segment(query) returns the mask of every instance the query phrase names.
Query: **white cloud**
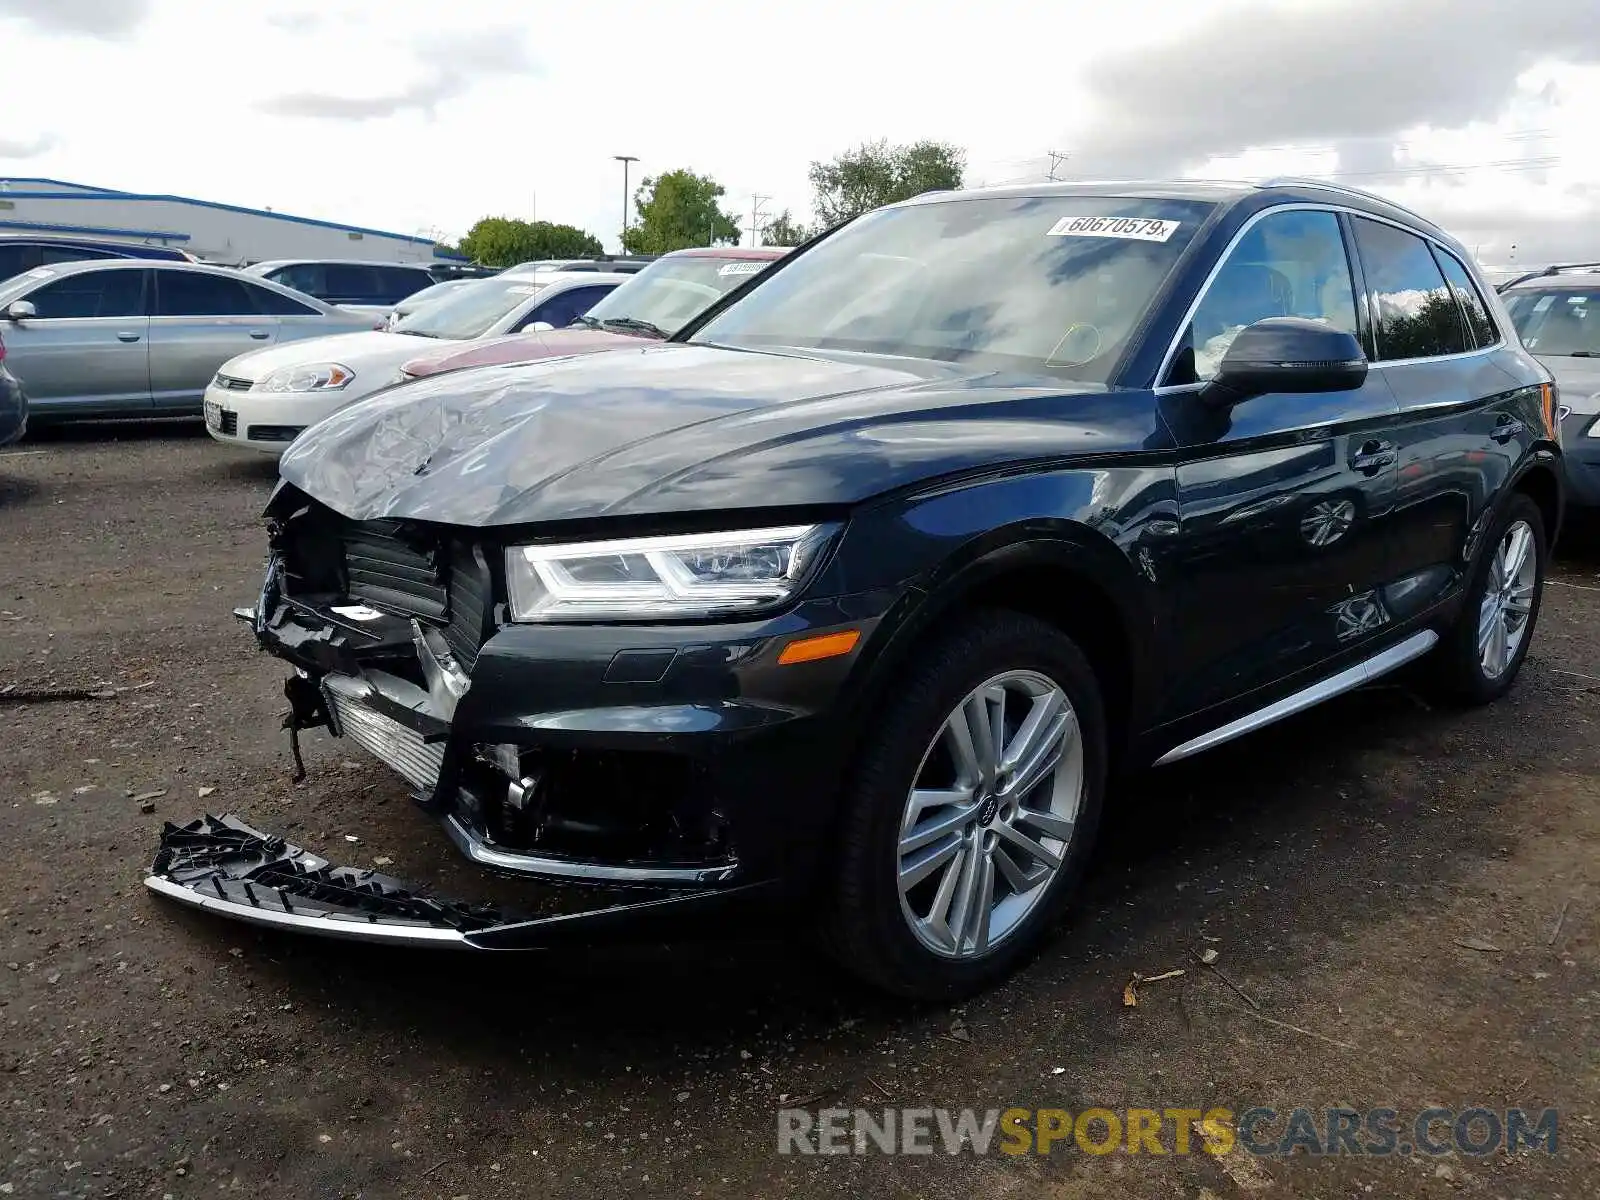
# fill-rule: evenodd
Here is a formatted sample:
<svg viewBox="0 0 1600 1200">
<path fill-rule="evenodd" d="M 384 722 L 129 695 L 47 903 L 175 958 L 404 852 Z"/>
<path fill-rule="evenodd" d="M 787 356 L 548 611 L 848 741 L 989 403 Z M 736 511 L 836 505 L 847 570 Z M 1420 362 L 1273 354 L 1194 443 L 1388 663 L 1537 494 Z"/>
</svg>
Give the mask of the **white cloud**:
<svg viewBox="0 0 1600 1200">
<path fill-rule="evenodd" d="M 530 215 L 589 227 L 614 247 L 621 218 L 621 154 L 638 155 L 631 178 L 687 166 L 726 185 L 725 206 L 748 223 L 751 192 L 769 196 L 765 211 L 810 216 L 807 164 L 870 139 L 940 138 L 967 148 L 972 183 L 1043 177 L 1049 149 L 1068 151 L 1067 171 L 1086 174 L 1120 155 L 1147 165 L 1255 175 L 1304 170 L 1343 171 L 1350 182 L 1388 191 L 1494 249 L 1584 235 L 1581 214 L 1600 211 L 1596 75 L 1553 63 L 1585 59 L 1596 41 L 1581 20 L 1592 0 L 1552 0 L 1519 8 L 1472 0 L 1464 17 L 1442 0 L 1392 0 L 1373 21 L 1378 0 L 1320 0 L 1265 5 L 1244 0 L 1134 0 L 1050 10 L 1025 0 L 929 0 L 909 10 L 900 0 L 822 0 L 781 10 L 725 0 L 617 0 L 605 5 L 497 0 L 407 0 L 233 4 L 70 2 L 0 0 L 0 27 L 12 95 L 49 95 L 53 142 L 29 160 L 30 172 L 139 191 L 169 192 L 388 229 L 459 234 L 482 214 Z M 1469 172 L 1440 169 L 1507 159 L 1516 163 Z M 1311 55 L 1296 50 L 1296 36 L 1313 37 Z M 1390 79 L 1410 66 L 1421 82 Z"/>
</svg>

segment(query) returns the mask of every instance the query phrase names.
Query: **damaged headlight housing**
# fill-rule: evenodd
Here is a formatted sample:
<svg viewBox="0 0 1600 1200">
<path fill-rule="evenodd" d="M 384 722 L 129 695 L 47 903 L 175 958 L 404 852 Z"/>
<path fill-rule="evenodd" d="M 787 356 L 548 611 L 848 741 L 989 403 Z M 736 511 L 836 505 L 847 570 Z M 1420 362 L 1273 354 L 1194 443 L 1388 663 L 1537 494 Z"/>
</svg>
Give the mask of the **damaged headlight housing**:
<svg viewBox="0 0 1600 1200">
<path fill-rule="evenodd" d="M 328 362 L 281 368 L 270 373 L 254 385 L 253 391 L 278 393 L 293 392 L 297 393 L 339 390 L 346 386 L 354 377 L 354 371 L 339 363 Z"/>
<path fill-rule="evenodd" d="M 580 543 L 518 546 L 507 549 L 506 566 L 512 619 L 521 622 L 708 617 L 757 610 L 784 603 L 800 591 L 839 526 L 833 523 L 700 534 Z"/>
</svg>

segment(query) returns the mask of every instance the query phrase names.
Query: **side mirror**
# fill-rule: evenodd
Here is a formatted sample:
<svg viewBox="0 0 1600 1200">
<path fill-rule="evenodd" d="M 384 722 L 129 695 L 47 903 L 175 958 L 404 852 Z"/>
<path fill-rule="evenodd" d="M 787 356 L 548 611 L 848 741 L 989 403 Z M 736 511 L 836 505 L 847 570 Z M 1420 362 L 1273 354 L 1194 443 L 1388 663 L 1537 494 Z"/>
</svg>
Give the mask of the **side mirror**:
<svg viewBox="0 0 1600 1200">
<path fill-rule="evenodd" d="M 535 321 L 526 327 L 527 331 L 538 332 L 553 331 L 556 327 L 552 324 L 545 321 Z"/>
<path fill-rule="evenodd" d="M 1235 337 L 1219 366 L 1218 373 L 1201 394 L 1208 401 L 1226 407 L 1265 393 L 1322 393 L 1351 390 L 1362 386 L 1368 372 L 1368 363 L 1356 336 L 1310 319 L 1291 317 L 1271 317 L 1248 326 Z"/>
<path fill-rule="evenodd" d="M 12 302 L 6 309 L 4 315 L 6 319 L 15 322 L 37 317 L 37 308 L 32 302 L 25 300 L 18 300 Z"/>
</svg>

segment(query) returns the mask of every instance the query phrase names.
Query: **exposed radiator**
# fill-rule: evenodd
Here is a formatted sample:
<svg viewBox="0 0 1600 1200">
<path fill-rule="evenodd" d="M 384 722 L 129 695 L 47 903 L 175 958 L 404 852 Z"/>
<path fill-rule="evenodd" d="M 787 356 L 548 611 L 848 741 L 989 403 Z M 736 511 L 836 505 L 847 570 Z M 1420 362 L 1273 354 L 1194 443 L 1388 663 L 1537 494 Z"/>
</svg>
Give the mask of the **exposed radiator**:
<svg viewBox="0 0 1600 1200">
<path fill-rule="evenodd" d="M 323 686 L 341 732 L 359 744 L 421 791 L 432 792 L 441 773 L 444 750 L 443 744 L 426 744 L 420 734 L 368 706 L 365 698 L 369 690 L 365 682 L 337 674 L 329 674 L 323 678 Z"/>
</svg>

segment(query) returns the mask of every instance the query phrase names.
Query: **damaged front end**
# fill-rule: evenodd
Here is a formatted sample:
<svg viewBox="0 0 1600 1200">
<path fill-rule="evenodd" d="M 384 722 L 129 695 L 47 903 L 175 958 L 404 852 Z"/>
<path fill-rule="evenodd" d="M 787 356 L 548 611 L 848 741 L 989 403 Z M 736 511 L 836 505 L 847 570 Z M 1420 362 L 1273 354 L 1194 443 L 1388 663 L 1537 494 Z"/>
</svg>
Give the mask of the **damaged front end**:
<svg viewBox="0 0 1600 1200">
<path fill-rule="evenodd" d="M 633 927 L 766 889 L 736 855 L 719 803 L 694 755 L 661 749 L 660 729 L 695 706 L 606 707 L 601 723 L 633 711 L 612 733 L 535 716 L 555 706 L 556 697 L 525 694 L 540 683 L 525 646 L 492 670 L 479 662 L 504 617 L 496 608 L 498 556 L 449 528 L 418 521 L 351 521 L 284 484 L 268 508 L 271 556 L 258 603 L 235 614 L 248 622 L 261 646 L 296 669 L 285 685 L 288 728 L 300 773 L 299 733 L 319 728 L 356 742 L 400 775 L 466 858 L 491 872 L 545 884 L 585 884 L 597 895 L 584 911 L 537 915 L 433 899 L 400 880 L 330 863 L 228 815 L 167 828 L 147 886 L 164 897 L 254 923 L 346 938 L 468 947 L 534 946 L 604 926 Z M 627 699 L 601 663 L 594 682 Z M 571 682 L 575 667 L 556 665 L 555 683 Z M 474 670 L 495 676 L 483 685 Z"/>
</svg>

